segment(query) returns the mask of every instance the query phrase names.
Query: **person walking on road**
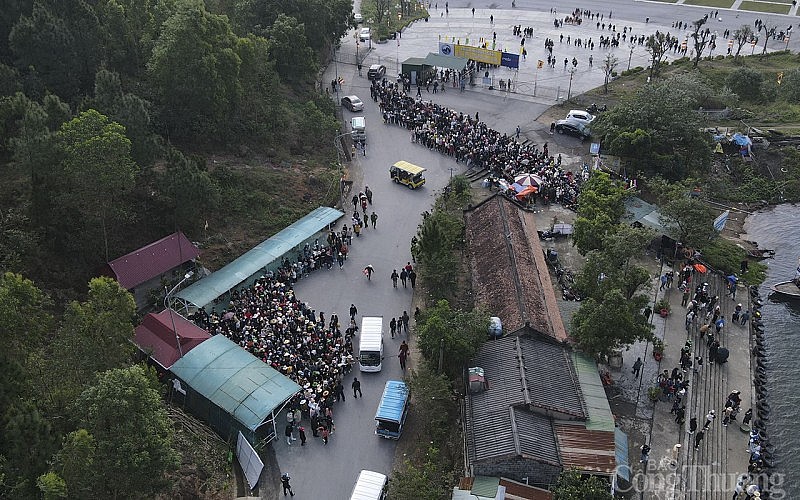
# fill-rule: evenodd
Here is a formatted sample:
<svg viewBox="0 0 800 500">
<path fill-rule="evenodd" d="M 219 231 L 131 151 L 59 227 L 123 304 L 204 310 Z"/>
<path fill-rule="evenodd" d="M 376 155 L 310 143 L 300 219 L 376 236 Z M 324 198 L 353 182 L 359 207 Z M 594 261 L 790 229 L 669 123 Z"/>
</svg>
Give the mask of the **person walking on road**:
<svg viewBox="0 0 800 500">
<path fill-rule="evenodd" d="M 414 289 L 415 287 L 416 280 L 417 276 L 415 272 L 413 269 L 408 273 L 408 277 L 409 279 L 411 284 L 411 288 Z"/>
<path fill-rule="evenodd" d="M 392 340 L 395 337 L 395 333 L 397 328 L 397 321 L 393 316 L 390 322 L 390 330 Z"/>
<path fill-rule="evenodd" d="M 715 419 L 716 417 L 715 412 L 714 410 L 710 410 L 708 414 L 706 416 L 706 421 L 703 427 L 703 431 L 708 430 L 712 423 Z"/>
<path fill-rule="evenodd" d="M 361 389 L 361 382 L 356 378 L 358 377 L 354 377 L 354 379 L 351 385 L 353 392 L 354 398 L 357 399 L 359 395 L 363 396 Z"/>
<path fill-rule="evenodd" d="M 370 216 L 370 220 L 372 224 L 373 229 L 376 229 L 376 225 L 378 218 L 378 216 L 375 211 L 373 211 Z"/>
<path fill-rule="evenodd" d="M 305 428 L 301 426 L 298 430 L 299 431 L 299 435 L 301 442 L 301 446 L 305 446 L 307 438 L 305 432 Z"/>
<path fill-rule="evenodd" d="M 680 451 L 680 450 L 682 446 L 681 444 L 675 444 L 672 449 L 671 454 L 671 465 L 673 466 L 677 466 L 677 462 Z"/>
<path fill-rule="evenodd" d="M 397 288 L 398 287 L 397 284 L 399 276 L 395 268 L 390 276 L 390 280 L 391 279 L 393 284 L 393 288 Z"/>
<path fill-rule="evenodd" d="M 326 426 L 321 424 L 318 429 L 318 433 L 321 437 L 324 445 L 328 445 L 329 435 L 329 431 L 327 427 Z"/>
<path fill-rule="evenodd" d="M 358 311 L 355 305 L 353 304 L 351 304 L 349 311 L 351 320 L 353 320 L 354 321 Z"/>
<path fill-rule="evenodd" d="M 288 473 L 283 473 L 281 477 L 281 482 L 283 489 L 284 496 L 286 496 L 288 491 L 291 496 L 295 496 L 290 483 L 291 478 Z"/>
<path fill-rule="evenodd" d="M 409 325 L 410 318 L 407 312 L 408 311 L 404 311 L 402 316 L 401 318 L 403 326 L 404 331 L 405 330 L 406 334 L 408 334 L 409 330 L 408 324 Z"/>
<path fill-rule="evenodd" d="M 296 439 L 292 437 L 293 429 L 293 424 L 291 423 L 287 423 L 285 429 L 285 435 L 287 443 L 287 445 L 291 445 L 292 441 Z"/>
<path fill-rule="evenodd" d="M 407 288 L 407 282 L 408 274 L 406 270 L 402 268 L 400 275 L 400 279 L 404 288 Z"/>
<path fill-rule="evenodd" d="M 696 450 L 700 448 L 699 447 L 704 437 L 705 431 L 705 429 L 702 429 L 696 434 L 695 439 L 694 449 Z"/>
<path fill-rule="evenodd" d="M 374 272 L 374 267 L 370 264 L 364 268 L 363 272 L 367 277 L 369 281 L 371 281 L 371 277 Z"/>
<path fill-rule="evenodd" d="M 643 363 L 641 359 L 641 357 L 637 357 L 637 359 L 634 364 L 632 368 L 632 372 L 635 376 L 635 378 L 638 378 L 640 374 L 640 371 L 642 367 Z"/>
<path fill-rule="evenodd" d="M 694 433 L 697 429 L 697 418 L 693 416 L 690 420 L 688 433 L 690 434 L 694 434 Z"/>
<path fill-rule="evenodd" d="M 641 450 L 641 454 L 640 463 L 646 464 L 645 465 L 645 467 L 648 466 L 646 465 L 649 460 L 649 454 L 651 450 L 650 446 L 646 444 L 643 444 L 640 449 Z"/>
<path fill-rule="evenodd" d="M 398 334 L 401 335 L 403 332 L 403 325 L 402 316 L 399 316 L 396 320 Z"/>
<path fill-rule="evenodd" d="M 369 187 L 367 186 L 365 186 L 365 188 L 364 193 L 367 199 L 369 205 L 372 205 L 372 202 L 373 194 Z"/>
<path fill-rule="evenodd" d="M 405 340 L 401 344 L 398 356 L 400 361 L 401 370 L 405 371 L 406 367 L 406 363 L 408 355 L 408 346 Z"/>
</svg>

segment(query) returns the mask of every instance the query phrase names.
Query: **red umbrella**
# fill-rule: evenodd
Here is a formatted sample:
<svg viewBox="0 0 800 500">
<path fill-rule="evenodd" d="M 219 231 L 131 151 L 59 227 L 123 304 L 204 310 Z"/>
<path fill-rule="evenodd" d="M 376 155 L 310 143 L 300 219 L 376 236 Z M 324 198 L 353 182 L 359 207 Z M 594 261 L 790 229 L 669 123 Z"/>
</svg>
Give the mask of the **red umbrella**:
<svg viewBox="0 0 800 500">
<path fill-rule="evenodd" d="M 707 269 L 705 265 L 701 264 L 698 263 L 693 266 L 695 270 L 701 273 L 706 273 Z"/>
</svg>

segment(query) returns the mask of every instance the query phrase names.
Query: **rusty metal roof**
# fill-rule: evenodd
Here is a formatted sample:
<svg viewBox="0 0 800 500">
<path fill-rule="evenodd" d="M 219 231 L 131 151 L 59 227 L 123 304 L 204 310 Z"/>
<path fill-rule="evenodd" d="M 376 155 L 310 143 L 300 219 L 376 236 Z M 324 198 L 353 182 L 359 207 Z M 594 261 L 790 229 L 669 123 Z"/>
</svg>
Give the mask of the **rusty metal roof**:
<svg viewBox="0 0 800 500">
<path fill-rule="evenodd" d="M 108 263 L 116 279 L 123 288 L 130 290 L 141 284 L 161 275 L 182 264 L 192 260 L 200 255 L 199 249 L 191 243 L 183 233 L 179 231 L 114 260 Z"/>
<path fill-rule="evenodd" d="M 526 212 L 501 196 L 493 196 L 465 213 L 467 242 L 470 259 L 471 274 L 477 302 L 487 308 L 491 314 L 500 317 L 506 330 L 512 333 L 524 327 L 527 321 L 534 330 L 561 340 L 567 340 L 567 335 L 560 313 L 532 214 Z"/>
<path fill-rule="evenodd" d="M 557 437 L 560 458 L 565 468 L 573 468 L 586 473 L 614 475 L 616 467 L 616 449 L 615 432 L 587 430 L 583 424 L 556 422 L 554 426 Z"/>
</svg>

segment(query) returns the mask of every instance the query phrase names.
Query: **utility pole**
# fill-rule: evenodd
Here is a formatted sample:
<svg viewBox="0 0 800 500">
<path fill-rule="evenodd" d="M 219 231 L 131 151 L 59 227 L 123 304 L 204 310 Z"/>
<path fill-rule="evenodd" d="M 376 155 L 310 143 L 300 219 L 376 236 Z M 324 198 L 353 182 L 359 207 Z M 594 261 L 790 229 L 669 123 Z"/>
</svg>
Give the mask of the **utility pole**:
<svg viewBox="0 0 800 500">
<path fill-rule="evenodd" d="M 188 271 L 184 276 L 171 290 L 167 291 L 166 285 L 165 288 L 165 296 L 164 301 L 165 309 L 168 309 L 174 335 L 175 335 L 176 345 L 178 349 L 181 358 L 183 354 L 179 336 L 176 329 L 173 313 L 173 310 L 169 302 L 170 295 L 177 289 L 187 280 L 192 277 L 194 273 L 193 271 Z"/>
<path fill-rule="evenodd" d="M 630 70 L 631 66 L 632 55 L 634 51 L 635 46 L 632 42 L 630 45 L 630 51 L 628 65 L 627 70 Z"/>
<path fill-rule="evenodd" d="M 568 94 L 567 101 L 569 101 L 571 97 L 571 86 L 575 72 L 576 72 L 576 68 L 571 68 L 569 71 L 570 77 L 569 81 Z"/>
</svg>

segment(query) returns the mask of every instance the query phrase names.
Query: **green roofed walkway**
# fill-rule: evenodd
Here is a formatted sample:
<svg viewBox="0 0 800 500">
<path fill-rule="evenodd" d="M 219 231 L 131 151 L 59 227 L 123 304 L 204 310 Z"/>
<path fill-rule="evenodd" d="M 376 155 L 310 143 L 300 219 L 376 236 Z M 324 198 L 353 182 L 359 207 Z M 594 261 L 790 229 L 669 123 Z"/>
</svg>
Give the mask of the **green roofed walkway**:
<svg viewBox="0 0 800 500">
<path fill-rule="evenodd" d="M 275 434 L 274 418 L 288 400 L 302 388 L 297 384 L 223 335 L 216 335 L 202 343 L 184 355 L 170 369 L 186 386 L 186 405 L 192 413 L 204 420 L 227 441 L 240 430 L 253 443 L 263 439 L 271 439 Z M 263 424 L 273 424 L 259 429 Z"/>
<path fill-rule="evenodd" d="M 248 280 L 268 266 L 279 261 L 284 255 L 311 238 L 344 215 L 341 211 L 328 207 L 320 207 L 261 243 L 221 269 L 187 287 L 176 294 L 174 300 L 180 303 L 180 309 L 185 312 L 202 307 Z"/>
</svg>

